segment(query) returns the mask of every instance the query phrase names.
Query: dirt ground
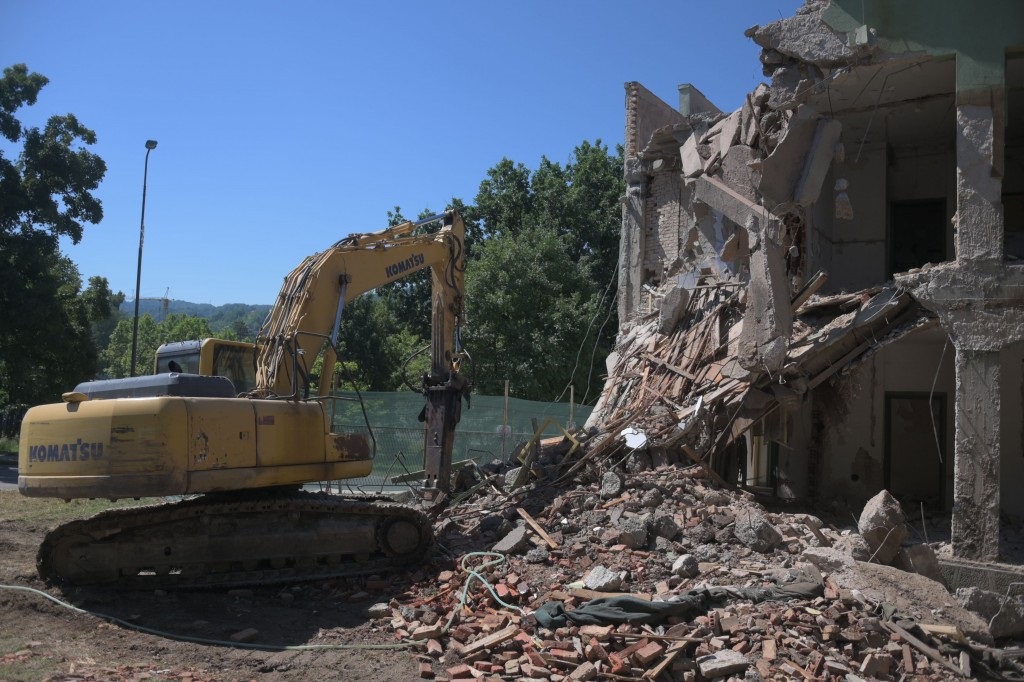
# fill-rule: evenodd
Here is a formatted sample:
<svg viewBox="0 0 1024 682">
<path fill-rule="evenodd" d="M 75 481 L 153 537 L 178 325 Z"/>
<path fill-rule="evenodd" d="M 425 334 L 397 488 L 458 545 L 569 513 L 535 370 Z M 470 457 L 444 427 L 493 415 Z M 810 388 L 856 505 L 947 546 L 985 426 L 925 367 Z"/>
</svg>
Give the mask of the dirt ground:
<svg viewBox="0 0 1024 682">
<path fill-rule="evenodd" d="M 367 594 L 362 580 L 336 581 L 284 587 L 223 591 L 181 592 L 109 592 L 76 589 L 65 591 L 44 585 L 35 572 L 35 553 L 45 533 L 57 523 L 55 516 L 87 516 L 94 510 L 87 504 L 60 510 L 61 502 L 24 499 L 15 490 L 0 491 L 0 603 L 0 680 L 191 680 L 195 682 L 257 680 L 410 680 L 418 678 L 415 658 L 408 652 L 394 647 L 395 639 L 390 628 L 377 628 L 364 612 L 374 602 L 385 601 L 411 587 L 410 578 L 426 579 L 425 575 L 391 576 L 388 589 Z M 40 590 L 85 611 L 120 619 L 138 627 L 171 635 L 149 634 L 59 605 L 34 592 L 8 589 L 12 586 Z M 250 645 L 269 646 L 271 650 L 241 648 L 237 645 L 179 641 L 175 637 L 224 642 L 249 628 L 257 631 Z M 334 647 L 302 650 L 313 645 Z"/>
</svg>

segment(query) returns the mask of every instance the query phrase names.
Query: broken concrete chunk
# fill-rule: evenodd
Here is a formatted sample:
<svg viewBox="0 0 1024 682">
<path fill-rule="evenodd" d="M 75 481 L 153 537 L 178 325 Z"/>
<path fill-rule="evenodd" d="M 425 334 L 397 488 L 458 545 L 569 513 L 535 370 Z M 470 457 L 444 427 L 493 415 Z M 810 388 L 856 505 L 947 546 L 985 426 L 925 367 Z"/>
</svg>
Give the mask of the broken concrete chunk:
<svg viewBox="0 0 1024 682">
<path fill-rule="evenodd" d="M 697 559 L 693 555 L 685 554 L 677 558 L 672 567 L 672 573 L 677 576 L 684 578 L 691 578 L 696 577 L 699 573 L 699 568 Z"/>
<path fill-rule="evenodd" d="M 867 561 L 871 558 L 872 550 L 868 544 L 861 535 L 854 533 L 840 537 L 834 544 L 834 548 L 859 561 Z"/>
<path fill-rule="evenodd" d="M 724 158 L 729 149 L 736 143 L 740 129 L 741 119 L 741 111 L 737 110 L 730 115 L 723 119 L 712 128 L 711 133 L 718 131 L 717 139 L 718 153 Z"/>
<path fill-rule="evenodd" d="M 779 336 L 760 346 L 759 352 L 762 363 L 767 369 L 773 373 L 779 373 L 785 364 L 786 355 L 788 346 L 788 338 Z"/>
<path fill-rule="evenodd" d="M 867 502 L 858 521 L 858 529 L 871 549 L 875 560 L 880 563 L 888 564 L 892 561 L 908 534 L 905 515 L 898 501 L 887 490 L 883 490 Z"/>
<path fill-rule="evenodd" d="M 511 488 L 514 484 L 520 472 L 521 467 L 516 467 L 507 471 L 505 474 L 503 483 L 505 488 L 507 489 Z"/>
<path fill-rule="evenodd" d="M 729 649 L 724 649 L 713 654 L 697 658 L 696 662 L 703 678 L 710 679 L 722 677 L 745 671 L 750 664 L 750 660 L 739 652 Z"/>
<path fill-rule="evenodd" d="M 657 537 L 672 540 L 678 536 L 681 530 L 679 525 L 671 515 L 666 514 L 662 514 L 655 517 L 651 524 L 651 530 Z"/>
<path fill-rule="evenodd" d="M 646 547 L 648 540 L 648 530 L 647 525 L 637 518 L 629 518 L 621 521 L 618 528 L 618 544 L 622 544 L 631 549 Z"/>
<path fill-rule="evenodd" d="M 762 553 L 769 552 L 782 542 L 783 537 L 760 510 L 750 507 L 737 511 L 733 533 L 744 545 L 755 551 Z"/>
<path fill-rule="evenodd" d="M 945 585 L 945 581 L 940 569 L 937 557 L 929 545 L 921 543 L 905 547 L 901 547 L 893 561 L 894 566 L 903 570 L 923 575 Z"/>
<path fill-rule="evenodd" d="M 527 534 L 527 528 L 524 526 L 518 526 L 499 541 L 492 547 L 492 551 L 504 554 L 517 554 L 526 550 L 529 545 Z"/>
<path fill-rule="evenodd" d="M 367 616 L 374 619 L 387 618 L 392 615 L 391 608 L 388 603 L 382 602 L 371 605 L 367 610 Z"/>
<path fill-rule="evenodd" d="M 709 489 L 704 492 L 702 500 L 703 503 L 708 506 L 725 506 L 730 504 L 732 500 L 730 496 L 726 492 L 715 489 Z"/>
<path fill-rule="evenodd" d="M 622 477 L 619 473 L 610 470 L 603 475 L 601 481 L 600 494 L 603 499 L 610 499 L 616 497 L 622 493 L 624 489 L 624 481 Z"/>
<path fill-rule="evenodd" d="M 761 177 L 758 189 L 765 198 L 767 205 L 775 207 L 786 205 L 793 202 L 808 156 L 816 137 L 819 122 L 815 111 L 803 105 L 789 121 L 777 145 L 763 163 Z M 831 161 L 834 149 L 830 147 L 827 161 Z"/>
<path fill-rule="evenodd" d="M 696 136 L 692 135 L 683 143 L 679 150 L 682 166 L 682 170 L 684 177 L 692 178 L 702 174 L 704 161 L 699 154 Z"/>
<path fill-rule="evenodd" d="M 753 29 L 749 34 L 755 43 L 768 50 L 773 50 L 790 57 L 794 57 L 802 61 L 824 65 L 838 65 L 852 63 L 858 56 L 858 51 L 851 48 L 846 33 L 836 31 L 824 21 L 819 11 L 788 17 Z"/>
<path fill-rule="evenodd" d="M 681 318 L 689 300 L 690 296 L 688 291 L 680 287 L 671 287 L 660 300 L 658 332 L 667 335 L 673 331 Z"/>
<path fill-rule="evenodd" d="M 721 177 L 727 185 L 750 201 L 755 202 L 757 198 L 757 188 L 760 183 L 760 155 L 758 151 L 743 144 L 730 147 L 723 155 L 721 169 Z"/>
<path fill-rule="evenodd" d="M 818 123 L 812 143 L 804 162 L 802 173 L 795 190 L 794 199 L 797 204 L 807 207 L 814 203 L 820 194 L 823 182 L 833 160 L 835 145 L 839 142 L 842 126 L 836 119 L 826 119 Z"/>
<path fill-rule="evenodd" d="M 1019 596 L 1010 597 L 973 586 L 957 589 L 955 596 L 957 602 L 967 609 L 979 615 L 988 623 L 991 636 L 996 639 L 1011 637 L 1018 638 L 1024 635 L 1024 598 Z"/>
<path fill-rule="evenodd" d="M 822 571 L 830 573 L 853 570 L 856 561 L 851 556 L 838 548 L 808 547 L 802 552 L 801 557 L 807 562 L 813 565 Z"/>
<path fill-rule="evenodd" d="M 584 579 L 584 584 L 587 589 L 602 592 L 613 592 L 620 589 L 622 582 L 622 576 L 620 572 L 614 571 L 602 565 L 595 565 L 589 572 Z"/>
</svg>

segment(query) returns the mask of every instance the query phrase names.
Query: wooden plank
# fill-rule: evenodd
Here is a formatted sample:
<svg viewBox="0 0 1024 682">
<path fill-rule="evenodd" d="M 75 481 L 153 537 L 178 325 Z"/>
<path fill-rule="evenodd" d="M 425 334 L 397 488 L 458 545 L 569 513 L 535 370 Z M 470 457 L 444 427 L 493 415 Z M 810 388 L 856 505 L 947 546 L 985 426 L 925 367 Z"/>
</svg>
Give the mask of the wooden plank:
<svg viewBox="0 0 1024 682">
<path fill-rule="evenodd" d="M 963 674 L 961 669 L 957 666 L 952 665 L 939 651 L 931 647 L 894 622 L 883 622 L 883 625 L 892 631 L 897 633 L 907 642 L 916 648 L 931 659 L 951 671 L 959 675 Z"/>
<path fill-rule="evenodd" d="M 956 626 L 937 624 L 919 623 L 918 626 L 924 631 L 929 634 L 947 636 L 961 643 L 966 643 L 966 638 L 960 630 Z"/>
<path fill-rule="evenodd" d="M 462 658 L 467 657 L 475 653 L 489 649 L 505 642 L 513 638 L 520 630 L 519 626 L 515 625 L 511 625 L 505 628 L 466 645 L 461 653 Z"/>
<path fill-rule="evenodd" d="M 804 287 L 792 300 L 791 305 L 791 309 L 794 315 L 801 306 L 828 281 L 828 273 L 819 270 Z"/>
<path fill-rule="evenodd" d="M 663 367 L 690 380 L 694 380 L 695 378 L 694 374 L 688 371 L 683 368 L 668 362 L 649 353 L 644 353 L 644 358 L 646 359 L 657 367 Z"/>
<path fill-rule="evenodd" d="M 558 548 L 558 543 L 553 540 L 550 536 L 537 522 L 531 515 L 522 508 L 520 506 L 516 511 L 549 546 L 550 548 L 554 549 Z"/>
</svg>

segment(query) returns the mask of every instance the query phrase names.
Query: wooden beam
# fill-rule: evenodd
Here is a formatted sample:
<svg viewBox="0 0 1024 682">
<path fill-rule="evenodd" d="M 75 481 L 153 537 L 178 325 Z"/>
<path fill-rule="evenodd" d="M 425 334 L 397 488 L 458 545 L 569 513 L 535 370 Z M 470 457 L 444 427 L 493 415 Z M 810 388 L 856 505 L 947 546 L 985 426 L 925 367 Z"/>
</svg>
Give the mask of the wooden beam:
<svg viewBox="0 0 1024 682">
<path fill-rule="evenodd" d="M 522 508 L 520 506 L 516 511 L 549 546 L 550 548 L 554 549 L 558 548 L 558 543 L 553 540 L 550 536 L 537 522 L 531 515 Z"/>
</svg>

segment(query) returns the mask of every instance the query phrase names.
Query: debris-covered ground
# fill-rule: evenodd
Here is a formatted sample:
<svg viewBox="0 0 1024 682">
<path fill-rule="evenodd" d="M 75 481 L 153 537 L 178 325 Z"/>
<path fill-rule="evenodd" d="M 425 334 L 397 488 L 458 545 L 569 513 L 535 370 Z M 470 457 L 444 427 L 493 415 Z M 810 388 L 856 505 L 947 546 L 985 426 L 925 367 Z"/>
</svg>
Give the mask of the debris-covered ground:
<svg viewBox="0 0 1024 682">
<path fill-rule="evenodd" d="M 976 589 L 955 596 L 924 574 L 934 569 L 930 544 L 913 544 L 913 533 L 886 492 L 868 504 L 857 527 L 790 509 L 765 509 L 750 493 L 721 487 L 698 465 L 653 459 L 616 435 L 592 437 L 576 450 L 561 437 L 543 441 L 530 462 L 530 477 L 486 466 L 461 480 L 471 490 L 456 495 L 435 521 L 438 544 L 431 561 L 406 573 L 290 586 L 203 592 L 120 593 L 47 587 L 34 575 L 34 555 L 46 524 L 3 521 L 2 583 L 40 589 L 87 611 L 117 618 L 116 622 L 65 609 L 33 593 L 0 591 L 0 678 L 21 680 L 260 679 L 447 679 L 514 680 L 899 679 L 1024 678 L 1021 599 L 996 601 L 985 619 L 960 604 L 982 610 L 994 595 Z"/>
<path fill-rule="evenodd" d="M 885 492 L 869 503 L 860 519 L 861 531 L 837 528 L 810 514 L 768 510 L 744 491 L 729 491 L 708 480 L 702 467 L 666 462 L 653 466 L 648 456 L 628 451 L 616 461 L 594 461 L 576 472 L 591 483 L 559 487 L 544 485 L 569 463 L 533 467 L 543 478 L 510 493 L 505 486 L 519 478 L 516 470 L 483 478 L 474 495 L 449 510 L 438 522 L 439 544 L 448 559 L 435 584 L 377 606 L 375 616 L 394 630 L 396 637 L 416 640 L 420 676 L 430 679 L 542 680 L 833 679 L 954 679 L 966 676 L 1019 676 L 1023 670 L 1014 647 L 994 646 L 986 620 L 965 608 L 938 582 L 921 574 L 938 570 L 930 545 L 904 545 L 908 529 L 898 504 Z"/>
</svg>

